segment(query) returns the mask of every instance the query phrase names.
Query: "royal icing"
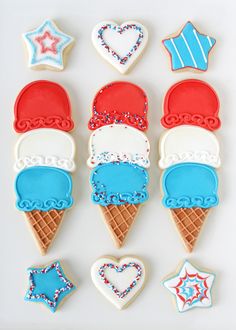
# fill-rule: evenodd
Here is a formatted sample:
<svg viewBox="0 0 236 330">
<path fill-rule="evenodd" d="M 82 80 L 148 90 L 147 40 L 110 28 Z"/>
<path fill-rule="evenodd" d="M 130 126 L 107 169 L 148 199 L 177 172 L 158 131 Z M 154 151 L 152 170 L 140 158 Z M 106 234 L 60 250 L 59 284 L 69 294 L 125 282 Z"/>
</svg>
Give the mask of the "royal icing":
<svg viewBox="0 0 236 330">
<path fill-rule="evenodd" d="M 118 205 L 122 205 L 127 203 L 132 204 L 137 204 L 145 202 L 148 198 L 147 185 L 149 180 L 147 171 L 143 168 L 137 165 L 132 164 L 128 163 L 123 163 L 115 162 L 100 165 L 93 169 L 91 173 L 90 182 L 93 189 L 92 196 L 92 201 L 96 204 L 104 206 L 111 204 Z"/>
<path fill-rule="evenodd" d="M 217 193 L 218 185 L 218 178 L 214 169 L 206 165 L 194 163 L 182 163 L 173 166 L 164 171 L 162 179 L 162 187 L 164 194 L 163 201 L 162 199 L 163 205 L 167 208 L 190 208 L 194 207 L 209 208 L 218 205 L 218 197 Z"/>
<path fill-rule="evenodd" d="M 173 71 L 181 69 L 189 68 L 201 71 L 206 71 L 208 68 L 208 61 L 209 53 L 217 41 L 213 38 L 203 34 L 199 33 L 191 22 L 187 22 L 179 34 L 174 37 L 167 38 L 162 41 L 165 47 L 169 53 L 171 57 L 171 65 Z"/>
<path fill-rule="evenodd" d="M 16 145 L 15 154 L 16 161 L 15 162 L 15 170 L 20 171 L 26 168 L 34 166 L 44 166 L 55 167 L 60 168 L 67 171 L 75 171 L 74 155 L 75 157 L 75 143 L 72 137 L 67 133 L 54 129 L 46 129 L 42 128 L 42 129 L 33 130 L 23 134 L 18 141 Z"/>
<path fill-rule="evenodd" d="M 90 120 L 88 125 L 89 129 L 94 130 L 102 126 L 113 124 L 125 124 L 133 127 L 143 131 L 147 129 L 148 123 L 147 119 L 148 103 L 147 97 L 144 91 L 138 86 L 134 84 L 127 82 L 118 82 L 108 84 L 99 90 L 94 99 L 92 107 L 92 116 Z"/>
<path fill-rule="evenodd" d="M 175 164 L 189 162 L 206 164 L 207 165 L 218 168 L 220 165 L 220 159 L 219 152 L 220 150 L 218 141 L 214 134 L 205 129 L 198 127 L 186 125 L 182 125 L 171 129 L 166 132 L 161 136 L 159 144 L 160 158 L 159 165 L 161 169 L 164 169 Z"/>
<path fill-rule="evenodd" d="M 206 272 L 200 270 L 194 266 L 187 260 L 183 264 L 179 272 L 163 281 L 163 285 L 174 295 L 177 308 L 179 312 L 183 312 L 187 311 L 196 307 L 212 307 L 212 302 L 211 291 L 215 276 L 213 273 Z"/>
<path fill-rule="evenodd" d="M 122 258 L 119 261 L 112 257 L 104 257 L 97 260 L 93 265 L 91 269 L 91 274 L 92 280 L 94 284 L 101 293 L 113 304 L 119 309 L 126 307 L 128 303 L 130 303 L 143 287 L 145 280 L 145 267 L 142 261 L 136 257 L 127 256 Z"/>
<path fill-rule="evenodd" d="M 62 86 L 54 82 L 43 80 L 38 81 L 33 81 L 24 87 L 19 94 L 15 102 L 14 111 L 15 116 L 14 125 L 16 132 L 21 133 L 27 132 L 27 131 L 40 128 L 53 128 L 65 131 L 73 130 L 74 124 L 71 117 L 71 107 L 69 97 L 67 93 Z"/>
<path fill-rule="evenodd" d="M 90 156 L 87 162 L 89 167 L 94 167 L 101 163 L 118 162 L 127 162 L 139 165 L 146 168 L 149 167 L 150 163 L 148 156 L 149 156 L 150 147 L 149 142 L 147 138 L 143 133 L 136 129 L 125 125 L 119 124 L 121 125 L 110 125 L 99 128 L 93 132 L 90 138 L 89 143 L 89 148 Z"/>
<path fill-rule="evenodd" d="M 28 64 L 30 68 L 39 68 L 41 69 L 46 68 L 50 68 L 58 70 L 64 70 L 64 63 L 63 54 L 65 50 L 68 46 L 71 46 L 74 41 L 72 37 L 60 31 L 52 20 L 47 20 L 36 29 L 32 31 L 23 34 L 23 38 L 27 47 L 29 58 Z"/>
<path fill-rule="evenodd" d="M 71 281 L 67 279 L 64 273 L 61 265 L 59 261 L 56 261 L 48 266 L 41 268 L 29 268 L 27 269 L 29 281 L 29 288 L 25 296 L 25 300 L 27 301 L 44 303 L 53 313 L 57 310 L 58 306 L 64 298 L 74 290 L 76 289 L 75 285 Z"/>
<path fill-rule="evenodd" d="M 19 210 L 28 212 L 34 210 L 48 211 L 52 209 L 56 209 L 60 210 L 70 208 L 73 203 L 73 199 L 71 195 L 72 191 L 72 180 L 70 174 L 63 170 L 57 168 L 51 167 L 45 167 L 35 166 L 23 170 L 17 175 L 15 183 L 15 187 L 17 198 L 16 205 Z"/>
<path fill-rule="evenodd" d="M 121 25 L 117 25 L 114 21 L 103 21 L 95 26 L 92 32 L 92 41 L 94 46 L 100 55 L 118 70 L 122 74 L 126 73 L 128 70 L 142 53 L 147 43 L 148 39 L 148 32 L 146 28 L 141 24 L 139 22 L 131 21 L 126 22 Z"/>
<path fill-rule="evenodd" d="M 220 120 L 218 116 L 219 108 L 219 100 L 217 95 L 213 88 L 208 84 L 200 80 L 190 79 L 181 81 L 173 85 L 168 91 L 164 100 L 164 115 L 161 120 L 162 125 L 167 128 L 170 128 L 185 124 L 190 125 L 199 126 L 212 131 L 218 129 L 220 126 Z"/>
</svg>

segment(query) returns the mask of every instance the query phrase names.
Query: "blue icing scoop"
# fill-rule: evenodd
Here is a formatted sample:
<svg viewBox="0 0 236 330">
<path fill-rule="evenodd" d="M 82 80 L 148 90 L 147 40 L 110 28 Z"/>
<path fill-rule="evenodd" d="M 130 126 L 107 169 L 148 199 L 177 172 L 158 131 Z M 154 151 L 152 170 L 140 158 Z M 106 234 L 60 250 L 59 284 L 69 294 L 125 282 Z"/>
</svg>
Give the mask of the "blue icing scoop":
<svg viewBox="0 0 236 330">
<path fill-rule="evenodd" d="M 193 207 L 208 208 L 218 205 L 218 199 L 217 193 L 218 185 L 218 178 L 215 170 L 211 167 L 206 165 L 195 163 L 182 163 L 168 168 L 163 174 L 162 185 L 164 196 L 162 201 L 164 206 L 167 208 L 191 208 Z"/>
<path fill-rule="evenodd" d="M 114 162 L 115 163 L 110 163 L 99 165 L 92 171 L 90 179 L 91 184 L 93 189 L 92 196 L 92 201 L 96 204 L 104 206 L 111 204 L 115 205 L 132 204 L 137 204 L 145 202 L 148 198 L 148 193 L 146 189 L 149 180 L 148 175 L 146 170 L 140 166 L 128 163 L 124 163 Z"/>
<path fill-rule="evenodd" d="M 49 167 L 44 167 L 37 166 L 28 168 L 20 172 L 16 178 L 15 187 L 17 198 L 16 205 L 19 210 L 24 211 L 30 211 L 35 210 L 48 211 L 52 209 L 56 209 L 60 210 L 69 208 L 73 205 L 73 200 L 71 195 L 72 189 L 72 182 L 70 174 L 63 170 L 57 168 Z"/>
</svg>

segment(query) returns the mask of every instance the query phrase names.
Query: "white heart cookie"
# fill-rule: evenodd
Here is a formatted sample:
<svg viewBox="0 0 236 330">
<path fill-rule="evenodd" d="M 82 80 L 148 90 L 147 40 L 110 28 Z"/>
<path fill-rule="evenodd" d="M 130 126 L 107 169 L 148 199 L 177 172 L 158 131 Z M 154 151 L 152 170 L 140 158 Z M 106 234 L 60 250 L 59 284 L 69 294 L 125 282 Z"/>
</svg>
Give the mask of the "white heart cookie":
<svg viewBox="0 0 236 330">
<path fill-rule="evenodd" d="M 91 272 L 92 281 L 99 291 L 113 304 L 119 309 L 125 308 L 136 296 L 141 290 L 144 284 L 145 280 L 145 267 L 142 261 L 136 257 L 128 256 L 124 257 L 119 260 L 109 256 L 100 258 L 92 265 Z"/>
<path fill-rule="evenodd" d="M 141 24 L 139 22 L 133 21 L 124 22 L 121 26 L 112 21 L 103 21 L 95 26 L 92 32 L 92 41 L 99 54 L 118 70 L 122 74 L 126 73 L 131 66 L 136 60 L 140 55 L 144 49 L 147 43 L 148 39 L 148 32 L 146 28 Z"/>
</svg>

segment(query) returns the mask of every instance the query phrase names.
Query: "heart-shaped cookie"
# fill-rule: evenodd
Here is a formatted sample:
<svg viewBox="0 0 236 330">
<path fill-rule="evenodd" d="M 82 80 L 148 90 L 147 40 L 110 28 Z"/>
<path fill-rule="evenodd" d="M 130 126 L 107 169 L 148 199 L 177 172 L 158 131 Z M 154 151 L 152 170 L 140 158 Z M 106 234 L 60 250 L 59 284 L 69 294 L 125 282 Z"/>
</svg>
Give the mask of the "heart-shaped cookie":
<svg viewBox="0 0 236 330">
<path fill-rule="evenodd" d="M 97 260 L 93 265 L 91 269 L 91 275 L 93 282 L 99 291 L 112 303 L 119 309 L 122 309 L 128 305 L 136 296 L 141 290 L 144 284 L 145 280 L 145 267 L 142 261 L 136 257 L 126 256 L 118 260 L 112 257 L 103 257 Z"/>
<path fill-rule="evenodd" d="M 141 24 L 139 22 L 133 21 L 124 22 L 121 26 L 112 21 L 103 21 L 95 26 L 92 32 L 92 41 L 95 47 L 102 57 L 103 57 L 121 73 L 123 74 L 126 73 L 131 66 L 143 51 L 147 43 L 148 39 L 148 32 L 146 28 Z"/>
</svg>

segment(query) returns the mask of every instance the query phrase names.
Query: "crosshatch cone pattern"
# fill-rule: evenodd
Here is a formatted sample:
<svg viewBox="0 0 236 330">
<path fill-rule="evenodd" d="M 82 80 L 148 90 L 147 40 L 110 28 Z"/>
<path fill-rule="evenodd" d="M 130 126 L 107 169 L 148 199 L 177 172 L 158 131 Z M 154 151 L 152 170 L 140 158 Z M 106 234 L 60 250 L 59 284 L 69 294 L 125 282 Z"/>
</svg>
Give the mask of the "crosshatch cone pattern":
<svg viewBox="0 0 236 330">
<path fill-rule="evenodd" d="M 46 211 L 34 210 L 30 212 L 25 212 L 28 223 L 37 242 L 42 255 L 45 255 L 48 249 L 55 237 L 59 227 L 60 227 L 65 210 L 61 210 L 51 209 L 53 210 Z"/>
<path fill-rule="evenodd" d="M 193 249 L 200 233 L 207 216 L 210 209 L 208 208 L 202 208 L 195 207 L 191 208 L 181 208 L 171 209 L 171 213 L 177 229 L 182 238 L 188 252 L 192 252 Z"/>
<path fill-rule="evenodd" d="M 123 246 L 124 242 L 129 231 L 134 221 L 140 207 L 140 204 L 133 204 L 115 205 L 111 205 L 113 204 L 106 206 L 100 206 L 104 217 L 105 222 L 112 235 L 117 247 L 119 248 Z"/>
</svg>

